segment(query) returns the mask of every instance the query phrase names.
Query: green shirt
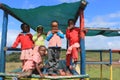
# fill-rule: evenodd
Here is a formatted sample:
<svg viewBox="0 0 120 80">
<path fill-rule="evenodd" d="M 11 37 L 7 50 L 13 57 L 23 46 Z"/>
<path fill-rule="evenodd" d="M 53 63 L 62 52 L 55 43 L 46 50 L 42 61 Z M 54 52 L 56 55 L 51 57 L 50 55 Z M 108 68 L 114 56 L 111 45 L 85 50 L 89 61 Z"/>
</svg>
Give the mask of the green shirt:
<svg viewBox="0 0 120 80">
<path fill-rule="evenodd" d="M 45 45 L 44 40 L 45 42 L 46 35 L 43 34 L 39 37 L 37 37 L 38 33 L 37 33 L 35 34 L 34 34 L 32 39 L 33 39 L 35 46 Z"/>
</svg>

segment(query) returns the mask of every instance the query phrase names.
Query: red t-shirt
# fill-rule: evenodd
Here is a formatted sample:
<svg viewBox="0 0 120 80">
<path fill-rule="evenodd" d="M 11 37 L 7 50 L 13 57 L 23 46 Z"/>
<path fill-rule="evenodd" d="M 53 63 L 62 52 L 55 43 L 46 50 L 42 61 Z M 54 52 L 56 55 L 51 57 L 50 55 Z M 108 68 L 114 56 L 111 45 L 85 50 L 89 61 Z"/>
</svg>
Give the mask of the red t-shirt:
<svg viewBox="0 0 120 80">
<path fill-rule="evenodd" d="M 66 32 L 66 38 L 68 39 L 69 43 L 70 46 L 74 44 L 75 43 L 80 43 L 80 35 L 79 37 L 80 33 L 80 29 L 75 27 L 72 29 L 67 29 Z"/>
<path fill-rule="evenodd" d="M 21 33 L 17 36 L 16 40 L 12 46 L 12 48 L 16 48 L 20 42 L 21 45 L 21 49 L 23 50 L 32 48 L 33 46 L 32 34 L 28 33 L 24 34 L 25 33 Z"/>
</svg>

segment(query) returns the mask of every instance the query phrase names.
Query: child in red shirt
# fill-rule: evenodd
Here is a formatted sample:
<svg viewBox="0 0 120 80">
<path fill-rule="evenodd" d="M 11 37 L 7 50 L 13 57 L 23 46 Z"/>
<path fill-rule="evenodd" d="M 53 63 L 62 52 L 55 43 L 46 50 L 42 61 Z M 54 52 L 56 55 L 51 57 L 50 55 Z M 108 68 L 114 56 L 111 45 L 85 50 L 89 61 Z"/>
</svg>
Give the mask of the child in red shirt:
<svg viewBox="0 0 120 80">
<path fill-rule="evenodd" d="M 72 67 L 70 61 L 71 63 L 71 59 L 73 59 L 74 63 L 76 63 L 78 59 L 78 51 L 80 46 L 79 42 L 80 44 L 80 39 L 79 35 L 81 35 L 79 33 L 80 29 L 76 27 L 75 28 L 75 23 L 73 19 L 69 19 L 68 22 L 68 27 L 66 31 L 66 37 L 68 41 L 69 47 L 66 54 L 66 64 L 69 69 L 73 68 Z"/>
<path fill-rule="evenodd" d="M 20 25 L 22 26 L 21 27 L 22 31 L 17 37 L 13 45 L 12 44 L 12 48 L 16 48 L 20 42 L 21 46 L 21 48 L 22 52 L 21 50 L 20 60 L 22 60 L 22 66 L 23 66 L 26 60 L 29 59 L 30 55 L 31 57 L 33 45 L 32 35 L 33 34 L 29 33 L 30 29 L 29 25 L 28 25 L 24 23 Z"/>
</svg>

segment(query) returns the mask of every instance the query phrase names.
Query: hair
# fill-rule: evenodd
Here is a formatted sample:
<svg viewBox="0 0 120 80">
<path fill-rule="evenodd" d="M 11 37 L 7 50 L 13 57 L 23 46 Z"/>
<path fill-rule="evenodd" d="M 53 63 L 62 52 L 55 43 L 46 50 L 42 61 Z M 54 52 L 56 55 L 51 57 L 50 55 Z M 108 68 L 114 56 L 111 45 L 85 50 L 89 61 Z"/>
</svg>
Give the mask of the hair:
<svg viewBox="0 0 120 80">
<path fill-rule="evenodd" d="M 22 31 L 25 24 L 26 25 L 27 25 L 28 28 L 30 26 L 25 23 L 22 23 L 21 26 Z"/>
<path fill-rule="evenodd" d="M 39 27 L 42 31 L 43 29 L 43 27 L 42 26 L 38 26 L 37 29 L 38 31 Z"/>
<path fill-rule="evenodd" d="M 69 25 L 70 21 L 72 21 L 75 25 L 75 20 L 73 19 L 69 19 L 68 22 Z"/>
<path fill-rule="evenodd" d="M 59 26 L 59 22 L 57 20 L 53 20 L 52 22 L 51 20 L 51 26 L 53 22 L 56 22 Z"/>
<path fill-rule="evenodd" d="M 43 45 L 39 46 L 38 50 L 40 50 L 43 46 L 46 50 L 46 47 Z"/>
</svg>

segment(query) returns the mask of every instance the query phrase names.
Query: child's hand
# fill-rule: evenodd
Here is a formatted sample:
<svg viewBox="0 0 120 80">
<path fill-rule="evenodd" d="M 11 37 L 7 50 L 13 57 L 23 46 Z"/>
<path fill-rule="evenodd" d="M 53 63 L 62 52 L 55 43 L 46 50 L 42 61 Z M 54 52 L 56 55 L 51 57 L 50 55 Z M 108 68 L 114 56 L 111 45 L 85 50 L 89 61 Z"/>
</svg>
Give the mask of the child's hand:
<svg viewBox="0 0 120 80">
<path fill-rule="evenodd" d="M 52 30 L 52 32 L 53 34 L 58 32 L 58 30 Z"/>
<path fill-rule="evenodd" d="M 71 29 L 75 26 L 71 25 L 66 29 Z"/>
<path fill-rule="evenodd" d="M 89 31 L 87 29 L 83 29 L 83 30 L 85 34 Z"/>
<path fill-rule="evenodd" d="M 38 33 L 37 37 L 40 37 L 41 35 L 41 33 Z"/>
<path fill-rule="evenodd" d="M 8 48 L 6 47 L 4 47 L 4 51 L 7 51 Z"/>
<path fill-rule="evenodd" d="M 44 76 L 41 72 L 40 75 L 39 73 L 40 77 L 44 77 Z"/>
</svg>

